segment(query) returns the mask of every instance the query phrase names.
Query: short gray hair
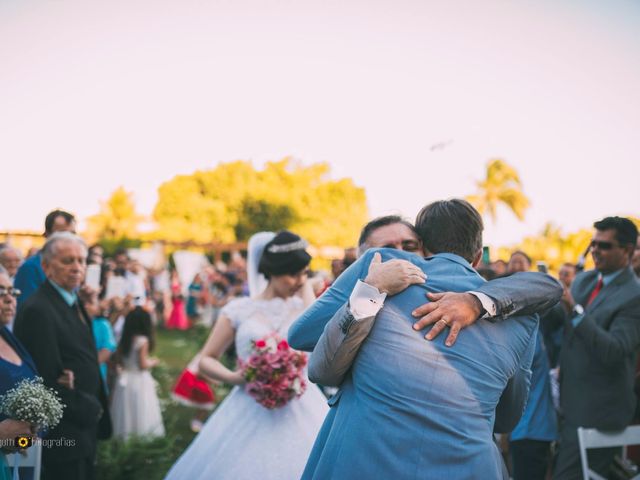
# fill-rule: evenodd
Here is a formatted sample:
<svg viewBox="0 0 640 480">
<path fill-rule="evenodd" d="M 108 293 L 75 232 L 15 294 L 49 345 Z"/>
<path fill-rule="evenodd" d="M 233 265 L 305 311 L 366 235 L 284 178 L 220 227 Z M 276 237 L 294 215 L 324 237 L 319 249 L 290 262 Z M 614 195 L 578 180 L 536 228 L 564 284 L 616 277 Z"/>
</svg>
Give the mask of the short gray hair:
<svg viewBox="0 0 640 480">
<path fill-rule="evenodd" d="M 41 255 L 44 262 L 50 262 L 57 252 L 57 245 L 61 242 L 71 242 L 80 245 L 84 249 L 86 257 L 87 250 L 87 246 L 83 239 L 71 232 L 56 232 L 48 237 L 43 247 Z"/>
<path fill-rule="evenodd" d="M 22 259 L 22 252 L 17 248 L 9 244 L 6 244 L 0 247 L 0 256 L 2 256 L 5 252 L 9 251 L 13 251 L 16 252 Z"/>
</svg>

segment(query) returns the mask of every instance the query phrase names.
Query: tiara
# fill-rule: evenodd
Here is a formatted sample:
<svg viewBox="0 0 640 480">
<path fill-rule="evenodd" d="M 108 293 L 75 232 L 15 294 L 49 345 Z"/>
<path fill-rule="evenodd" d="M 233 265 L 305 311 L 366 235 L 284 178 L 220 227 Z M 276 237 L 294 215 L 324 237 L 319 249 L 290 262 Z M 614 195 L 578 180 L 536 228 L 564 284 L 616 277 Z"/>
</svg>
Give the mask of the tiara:
<svg viewBox="0 0 640 480">
<path fill-rule="evenodd" d="M 274 244 L 267 248 L 268 253 L 281 253 L 290 252 L 296 250 L 304 249 L 309 245 L 304 239 L 299 239 L 301 240 L 284 244 Z"/>
</svg>

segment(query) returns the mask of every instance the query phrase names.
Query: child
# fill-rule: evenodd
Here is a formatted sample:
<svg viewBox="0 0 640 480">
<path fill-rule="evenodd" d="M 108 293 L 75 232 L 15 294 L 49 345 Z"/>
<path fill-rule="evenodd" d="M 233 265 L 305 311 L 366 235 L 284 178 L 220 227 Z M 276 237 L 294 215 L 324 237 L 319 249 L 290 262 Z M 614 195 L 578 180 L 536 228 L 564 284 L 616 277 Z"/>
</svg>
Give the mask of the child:
<svg viewBox="0 0 640 480">
<path fill-rule="evenodd" d="M 125 438 L 132 435 L 155 437 L 164 436 L 165 432 L 163 425 L 159 402 L 156 392 L 154 379 L 148 370 L 157 365 L 158 359 L 148 357 L 154 346 L 153 328 L 150 314 L 141 307 L 135 307 L 126 317 L 120 342 L 117 349 L 118 360 L 121 368 L 114 386 L 111 409 L 114 437 Z"/>
</svg>

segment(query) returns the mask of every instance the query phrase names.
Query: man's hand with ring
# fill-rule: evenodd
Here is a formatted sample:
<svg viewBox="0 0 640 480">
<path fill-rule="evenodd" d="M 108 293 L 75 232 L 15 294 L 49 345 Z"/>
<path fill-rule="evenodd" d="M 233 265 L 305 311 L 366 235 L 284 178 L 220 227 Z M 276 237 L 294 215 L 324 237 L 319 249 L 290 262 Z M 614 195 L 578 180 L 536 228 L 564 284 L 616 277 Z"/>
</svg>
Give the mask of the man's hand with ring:
<svg viewBox="0 0 640 480">
<path fill-rule="evenodd" d="M 454 344 L 460 331 L 472 324 L 479 318 L 483 310 L 481 302 L 475 295 L 468 293 L 442 292 L 444 293 L 426 293 L 430 302 L 415 309 L 411 314 L 418 319 L 412 327 L 416 330 L 421 330 L 430 325 L 434 325 L 424 338 L 428 340 L 433 340 L 448 326 L 450 331 L 445 341 L 445 345 L 450 346 Z"/>
</svg>

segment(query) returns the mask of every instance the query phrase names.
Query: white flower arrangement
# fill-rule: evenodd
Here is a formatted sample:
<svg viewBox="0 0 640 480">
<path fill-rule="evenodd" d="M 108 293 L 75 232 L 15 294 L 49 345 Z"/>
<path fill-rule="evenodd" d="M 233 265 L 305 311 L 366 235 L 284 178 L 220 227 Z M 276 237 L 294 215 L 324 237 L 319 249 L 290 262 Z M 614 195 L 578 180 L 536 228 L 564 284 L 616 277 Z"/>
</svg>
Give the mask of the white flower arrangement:
<svg viewBox="0 0 640 480">
<path fill-rule="evenodd" d="M 24 421 L 36 426 L 38 430 L 46 428 L 52 428 L 56 426 L 62 418 L 65 406 L 61 401 L 57 393 L 52 389 L 45 386 L 41 377 L 22 380 L 13 388 L 0 397 L 0 412 L 12 419 Z"/>
</svg>

